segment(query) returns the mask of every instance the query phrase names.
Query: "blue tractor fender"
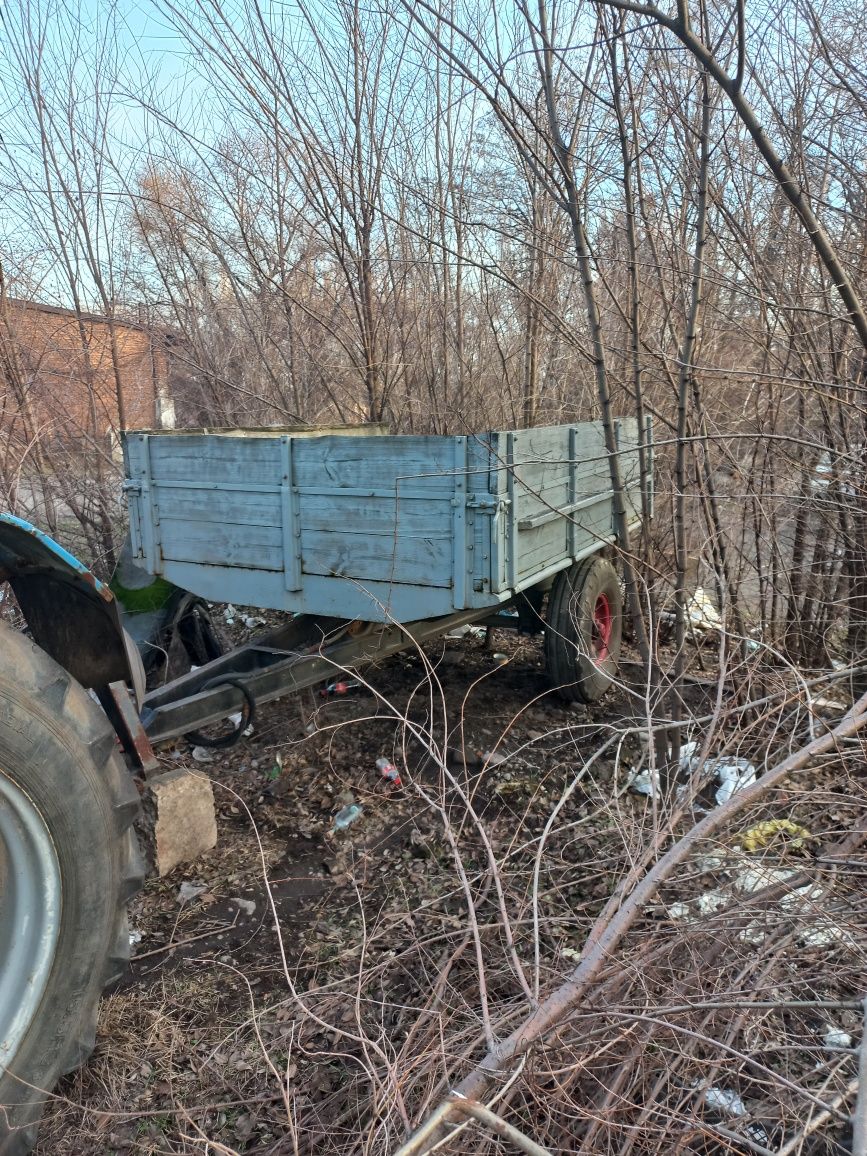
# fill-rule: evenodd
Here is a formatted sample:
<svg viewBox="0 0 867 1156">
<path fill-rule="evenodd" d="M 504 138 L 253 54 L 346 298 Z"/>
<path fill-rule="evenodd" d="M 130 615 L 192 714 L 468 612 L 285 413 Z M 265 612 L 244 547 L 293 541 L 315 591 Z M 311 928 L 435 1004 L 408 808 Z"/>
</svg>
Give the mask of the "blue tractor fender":
<svg viewBox="0 0 867 1156">
<path fill-rule="evenodd" d="M 123 682 L 133 687 L 137 697 L 141 694 L 143 683 L 141 661 L 123 626 L 120 606 L 109 587 L 98 579 L 87 567 L 50 537 L 26 521 L 9 514 L 0 513 L 0 582 L 9 581 L 34 641 L 86 688 L 102 688 L 113 682 Z"/>
</svg>

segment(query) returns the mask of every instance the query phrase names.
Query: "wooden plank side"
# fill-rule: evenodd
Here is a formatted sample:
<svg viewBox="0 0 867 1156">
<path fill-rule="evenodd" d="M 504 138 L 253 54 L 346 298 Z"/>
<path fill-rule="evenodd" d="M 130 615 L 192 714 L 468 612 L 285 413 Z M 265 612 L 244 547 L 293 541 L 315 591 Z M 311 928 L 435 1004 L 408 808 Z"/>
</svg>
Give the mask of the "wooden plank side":
<svg viewBox="0 0 867 1156">
<path fill-rule="evenodd" d="M 451 535 L 452 511 L 450 500 L 435 495 L 424 498 L 399 498 L 397 502 L 388 499 L 341 495 L 338 489 L 328 494 L 312 493 L 301 490 L 299 494 L 300 502 L 300 524 L 302 529 L 353 535 L 379 534 L 393 537 L 412 536 L 446 537 Z"/>
<path fill-rule="evenodd" d="M 151 453 L 151 469 L 154 479 L 159 482 L 187 480 L 200 483 L 228 483 L 232 481 L 279 486 L 281 469 L 280 438 L 232 438 L 198 434 L 166 438 L 154 437 Z"/>
<path fill-rule="evenodd" d="M 499 501 L 505 494 L 505 472 L 498 469 L 499 445 L 500 434 L 492 432 L 467 436 L 466 443 L 467 469 L 467 492 L 471 500 L 493 503 L 488 510 L 478 509 L 473 522 L 473 545 L 470 587 L 467 592 L 468 605 L 488 605 L 493 592 L 499 590 L 503 583 L 505 563 L 502 540 L 508 512 Z"/>
<path fill-rule="evenodd" d="M 512 489 L 514 506 L 512 512 L 514 531 L 513 546 L 515 557 L 513 584 L 519 586 L 534 575 L 562 561 L 568 555 L 569 539 L 567 520 L 554 514 L 569 502 L 571 468 L 569 426 L 526 429 L 512 437 L 512 457 L 514 477 Z M 550 515 L 550 519 L 535 528 L 523 528 L 521 522 L 537 515 Z"/>
<path fill-rule="evenodd" d="M 515 431 L 508 436 L 514 465 L 507 484 L 514 504 L 510 517 L 512 532 L 503 546 L 515 557 L 508 578 L 521 586 L 532 582 L 533 577 L 565 565 L 571 558 L 585 556 L 611 540 L 612 529 L 609 463 L 601 421 L 566 427 L 544 427 L 539 429 Z M 633 448 L 637 440 L 637 423 L 629 418 L 619 423 L 621 466 L 630 510 L 640 510 L 638 458 Z M 576 505 L 575 513 L 557 517 L 555 510 Z"/>
<path fill-rule="evenodd" d="M 315 600 L 324 589 L 330 606 L 340 585 L 371 588 L 379 600 L 423 618 L 444 601 L 483 605 L 592 550 L 611 537 L 610 479 L 600 422 L 454 438 L 418 437 L 358 438 L 335 436 L 293 440 L 289 465 L 281 461 L 280 438 L 173 434 L 171 439 L 131 434 L 126 443 L 127 471 L 134 485 L 129 497 L 138 511 L 142 550 L 157 571 L 187 578 L 199 566 L 209 590 L 216 572 L 233 576 L 219 597 L 254 603 L 269 591 L 262 605 L 327 613 Z M 637 422 L 625 418 L 619 425 L 620 462 L 633 522 L 640 511 Z M 295 552 L 287 555 L 298 532 L 303 565 L 285 589 Z M 544 516 L 599 494 L 599 501 L 580 507 L 573 516 Z M 273 574 L 282 590 L 270 592 Z M 455 494 L 464 498 L 457 518 Z M 228 593 L 240 584 L 246 594 Z"/>
<path fill-rule="evenodd" d="M 280 518 L 284 572 L 284 586 L 287 591 L 299 591 L 303 585 L 300 551 L 301 539 L 299 501 L 297 488 L 293 484 L 293 453 L 294 439 L 288 436 L 283 436 L 280 443 L 281 463 L 280 486 Z"/>
<path fill-rule="evenodd" d="M 469 435 L 466 439 L 466 470 L 467 492 L 471 494 L 495 493 L 497 489 L 496 483 L 492 484 L 497 464 L 497 444 L 498 434 L 491 432 L 481 434 Z"/>
<path fill-rule="evenodd" d="M 573 441 L 574 445 L 576 496 L 580 497 L 598 490 L 610 488 L 610 471 L 606 446 L 601 422 L 580 423 L 575 428 Z"/>
<path fill-rule="evenodd" d="M 454 486 L 454 439 L 446 437 L 401 435 L 387 438 L 348 438 L 327 436 L 315 439 L 303 439 L 296 442 L 294 449 L 295 484 L 301 488 L 328 485 L 338 489 L 342 487 L 382 489 L 398 492 L 402 489 L 415 489 L 423 478 L 425 487 L 451 493 Z"/>
<path fill-rule="evenodd" d="M 283 571 L 249 571 L 222 566 L 203 566 L 183 561 L 170 561 L 165 564 L 165 576 L 179 586 L 211 601 L 230 601 L 238 605 L 253 605 L 261 608 L 330 615 L 336 617 L 382 622 L 395 620 L 405 622 L 448 614 L 452 609 L 452 592 L 450 588 L 406 586 L 356 582 L 347 578 L 305 575 L 303 588 L 297 592 L 285 591 Z"/>
<path fill-rule="evenodd" d="M 569 497 L 570 464 L 569 455 L 569 427 L 545 427 L 522 431 L 513 437 L 512 457 L 514 473 L 513 489 L 516 521 L 566 505 Z"/>
<path fill-rule="evenodd" d="M 204 566 L 218 565 L 243 568 L 251 571 L 260 570 L 283 571 L 283 554 L 282 531 L 279 526 L 231 525 L 194 520 L 161 519 L 161 552 L 163 560 L 197 562 Z"/>
<path fill-rule="evenodd" d="M 227 488 L 213 489 L 185 488 L 182 482 L 168 485 L 164 483 L 156 487 L 157 499 L 162 517 L 168 517 L 180 520 L 188 519 L 221 524 L 276 526 L 280 524 L 280 506 L 279 493 L 276 488 L 272 491 L 240 491 Z"/>
<path fill-rule="evenodd" d="M 631 521 L 641 516 L 641 477 L 639 451 L 639 429 L 637 419 L 631 418 L 621 420 L 618 424 L 620 455 L 620 467 L 626 493 L 627 512 L 631 512 Z"/>
<path fill-rule="evenodd" d="M 124 434 L 122 440 L 125 474 L 128 480 L 140 475 L 142 469 L 142 460 L 144 441 L 144 434 Z"/>
<path fill-rule="evenodd" d="M 396 540 L 393 534 L 343 534 L 302 529 L 301 538 L 302 569 L 304 574 L 348 577 L 363 581 L 426 587 L 452 587 L 452 535 L 439 538 L 404 535 Z"/>
<path fill-rule="evenodd" d="M 516 477 L 515 492 L 515 510 L 518 521 L 542 513 L 552 512 L 568 505 L 570 493 L 570 484 L 568 476 L 551 485 L 546 484 L 532 489 L 528 487 Z"/>
<path fill-rule="evenodd" d="M 612 502 L 608 493 L 600 495 L 599 503 L 582 510 L 575 515 L 575 540 L 574 555 L 586 554 L 592 548 L 599 548 L 605 541 L 609 540 L 613 532 L 612 515 Z"/>
<path fill-rule="evenodd" d="M 513 435 L 511 462 L 517 478 L 530 490 L 537 490 L 549 485 L 555 485 L 568 476 L 569 468 L 569 426 L 541 428 L 517 431 Z"/>
<path fill-rule="evenodd" d="M 488 604 L 492 588 L 492 534 L 498 519 L 498 514 L 483 514 L 477 510 L 473 530 L 472 582 L 468 594 L 468 605 L 481 605 Z"/>
<path fill-rule="evenodd" d="M 172 429 L 164 428 L 142 431 L 166 440 L 195 436 L 208 436 L 232 439 L 281 438 L 288 435 L 294 439 L 319 437 L 324 435 L 359 436 L 363 437 L 388 435 L 389 429 L 387 423 L 364 423 L 360 425 L 270 425 L 258 427 L 188 427 Z"/>
<path fill-rule="evenodd" d="M 568 425 L 557 425 L 530 428 L 517 431 L 518 437 L 514 445 L 514 463 L 524 462 L 534 464 L 563 462 L 567 459 L 569 447 Z"/>
<path fill-rule="evenodd" d="M 518 585 L 535 572 L 546 569 L 552 564 L 568 556 L 568 523 L 566 518 L 561 517 L 545 525 L 529 530 L 519 532 L 519 553 L 517 561 L 516 576 Z"/>
</svg>

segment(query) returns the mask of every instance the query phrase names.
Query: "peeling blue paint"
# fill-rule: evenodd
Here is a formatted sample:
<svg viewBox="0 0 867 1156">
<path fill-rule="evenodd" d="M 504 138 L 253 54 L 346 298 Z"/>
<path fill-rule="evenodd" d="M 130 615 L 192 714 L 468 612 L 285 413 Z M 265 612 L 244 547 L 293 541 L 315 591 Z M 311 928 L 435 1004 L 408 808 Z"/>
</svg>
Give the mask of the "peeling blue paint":
<svg viewBox="0 0 867 1156">
<path fill-rule="evenodd" d="M 113 597 L 107 585 L 103 583 L 79 560 L 42 531 L 28 522 L 10 514 L 0 513 L 0 577 L 12 575 L 20 568 L 21 564 L 42 566 L 73 573 L 83 582 L 94 589 L 98 595 L 107 601 L 111 601 Z"/>
</svg>

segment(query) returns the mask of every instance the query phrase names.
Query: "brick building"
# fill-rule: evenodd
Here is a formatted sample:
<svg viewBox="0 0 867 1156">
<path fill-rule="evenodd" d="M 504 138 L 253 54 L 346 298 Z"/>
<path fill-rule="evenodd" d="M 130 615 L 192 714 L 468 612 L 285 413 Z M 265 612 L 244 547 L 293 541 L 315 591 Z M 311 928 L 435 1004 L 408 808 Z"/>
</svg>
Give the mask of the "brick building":
<svg viewBox="0 0 867 1156">
<path fill-rule="evenodd" d="M 120 428 L 173 427 L 174 409 L 170 386 L 171 338 L 169 333 L 140 323 L 87 314 L 30 301 L 8 298 L 0 301 L 0 427 L 16 426 L 31 437 L 37 431 L 44 443 L 61 442 L 69 449 L 78 441 L 116 449 Z"/>
</svg>

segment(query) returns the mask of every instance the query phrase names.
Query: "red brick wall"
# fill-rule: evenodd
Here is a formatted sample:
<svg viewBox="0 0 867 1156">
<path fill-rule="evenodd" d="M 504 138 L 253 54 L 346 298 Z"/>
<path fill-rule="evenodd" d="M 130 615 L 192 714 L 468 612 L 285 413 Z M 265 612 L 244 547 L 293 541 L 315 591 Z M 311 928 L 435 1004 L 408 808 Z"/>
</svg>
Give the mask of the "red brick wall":
<svg viewBox="0 0 867 1156">
<path fill-rule="evenodd" d="M 10 350 L 26 395 L 31 420 L 49 441 L 95 438 L 105 446 L 110 434 L 120 429 L 118 391 L 122 398 L 125 428 L 150 428 L 159 424 L 157 401 L 158 393 L 166 394 L 168 387 L 168 357 L 160 335 L 144 326 L 115 320 L 112 327 L 105 318 L 88 315 L 80 318 L 70 311 L 12 299 L 5 301 L 0 321 L 0 344 L 5 342 L 7 358 Z M 12 417 L 18 403 L 0 372 L 6 422 Z"/>
</svg>

